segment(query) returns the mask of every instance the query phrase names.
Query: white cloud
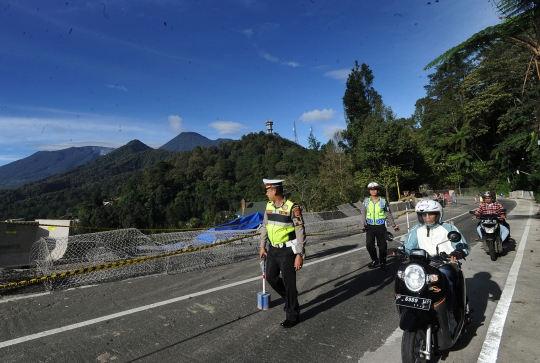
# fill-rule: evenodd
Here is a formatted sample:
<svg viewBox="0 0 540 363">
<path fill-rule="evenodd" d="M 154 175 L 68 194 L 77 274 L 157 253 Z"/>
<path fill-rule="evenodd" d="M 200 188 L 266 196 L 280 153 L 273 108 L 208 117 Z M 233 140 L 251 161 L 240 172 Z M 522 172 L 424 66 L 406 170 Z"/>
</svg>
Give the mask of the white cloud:
<svg viewBox="0 0 540 363">
<path fill-rule="evenodd" d="M 340 69 L 338 70 L 331 71 L 324 73 L 325 78 L 326 77 L 333 78 L 333 79 L 346 81 L 350 72 L 351 72 L 351 69 Z"/>
<path fill-rule="evenodd" d="M 112 84 L 108 85 L 105 85 L 109 88 L 119 89 L 120 90 L 127 91 L 127 88 L 123 86 L 115 85 L 111 85 Z"/>
<path fill-rule="evenodd" d="M 127 143 L 120 141 L 116 142 L 104 141 L 95 141 L 89 140 L 87 141 L 76 141 L 59 143 L 51 144 L 40 144 L 32 145 L 30 149 L 38 150 L 42 150 L 53 151 L 66 149 L 72 147 L 98 146 L 112 148 L 119 148 Z"/>
<path fill-rule="evenodd" d="M 183 119 L 177 115 L 169 115 L 168 118 L 170 129 L 174 131 L 175 132 L 179 133 L 184 132 L 189 130 L 182 125 Z"/>
<path fill-rule="evenodd" d="M 251 29 L 246 29 L 241 32 L 247 37 L 250 38 L 253 36 L 253 30 Z"/>
<path fill-rule="evenodd" d="M 300 65 L 299 63 L 292 61 L 288 62 L 285 62 L 282 64 L 287 65 L 294 68 L 297 67 L 301 66 Z"/>
<path fill-rule="evenodd" d="M 305 122 L 308 122 L 319 123 L 331 121 L 335 113 L 336 112 L 332 109 L 325 109 L 321 110 L 315 109 L 317 110 L 310 111 L 303 114 L 302 115 L 299 119 Z"/>
<path fill-rule="evenodd" d="M 218 131 L 218 135 L 222 135 L 226 134 L 237 135 L 242 133 L 242 129 L 246 128 L 246 126 L 242 125 L 242 124 L 229 121 L 217 121 L 209 124 L 209 126 L 217 130 Z"/>
<path fill-rule="evenodd" d="M 4 164 L 10 163 L 14 161 L 19 160 L 19 158 L 15 157 L 12 155 L 0 155 L 0 165 L 1 167 L 3 163 Z"/>
<path fill-rule="evenodd" d="M 278 62 L 279 60 L 279 58 L 273 56 L 268 53 L 261 50 L 260 52 L 259 50 L 259 55 L 264 58 L 272 62 Z"/>
<path fill-rule="evenodd" d="M 334 125 L 326 127 L 323 131 L 323 136 L 328 139 L 333 139 L 333 137 L 336 131 L 340 131 L 345 130 L 345 128 L 340 126 Z"/>
</svg>

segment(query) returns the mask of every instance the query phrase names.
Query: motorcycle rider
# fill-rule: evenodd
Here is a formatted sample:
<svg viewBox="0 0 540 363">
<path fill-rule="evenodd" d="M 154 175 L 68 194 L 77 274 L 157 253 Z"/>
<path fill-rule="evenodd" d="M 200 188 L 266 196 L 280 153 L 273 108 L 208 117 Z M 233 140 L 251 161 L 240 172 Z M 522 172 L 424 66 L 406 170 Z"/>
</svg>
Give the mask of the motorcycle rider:
<svg viewBox="0 0 540 363">
<path fill-rule="evenodd" d="M 506 209 L 500 203 L 495 200 L 495 194 L 491 191 L 488 190 L 482 194 L 484 202 L 479 205 L 471 219 L 477 219 L 479 215 L 484 214 L 494 214 L 498 215 L 501 221 L 499 225 L 500 229 L 501 238 L 503 245 L 507 243 L 510 235 L 510 227 L 506 221 Z M 483 238 L 482 231 L 480 223 L 478 223 L 477 230 L 478 234 L 481 240 Z"/>
<path fill-rule="evenodd" d="M 415 225 L 408 234 L 404 243 L 404 247 L 408 255 L 412 249 L 422 249 L 426 251 L 432 256 L 437 255 L 437 245 L 442 242 L 446 241 L 448 242 L 439 245 L 439 252 L 444 252 L 449 255 L 451 263 L 442 265 L 439 269 L 445 277 L 445 281 L 447 289 L 450 293 L 447 297 L 447 304 L 449 312 L 449 326 L 452 334 L 457 325 L 453 312 L 453 306 L 455 298 L 454 285 L 457 280 L 455 263 L 469 254 L 469 249 L 467 244 L 463 238 L 457 242 L 453 242 L 449 241 L 447 236 L 450 231 L 459 231 L 455 226 L 448 223 L 443 223 L 443 208 L 441 204 L 434 200 L 421 200 L 415 208 L 420 224 Z M 394 251 L 390 251 L 394 255 Z"/>
</svg>

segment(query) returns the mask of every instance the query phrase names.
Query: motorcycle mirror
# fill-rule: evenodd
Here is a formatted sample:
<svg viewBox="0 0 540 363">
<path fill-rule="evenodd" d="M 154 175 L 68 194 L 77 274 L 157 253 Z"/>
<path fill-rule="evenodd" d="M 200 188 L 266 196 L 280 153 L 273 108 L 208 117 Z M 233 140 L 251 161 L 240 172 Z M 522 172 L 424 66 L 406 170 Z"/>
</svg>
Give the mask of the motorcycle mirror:
<svg viewBox="0 0 540 363">
<path fill-rule="evenodd" d="M 385 235 L 386 240 L 390 242 L 394 240 L 394 237 L 392 233 L 388 232 L 386 232 Z"/>
<path fill-rule="evenodd" d="M 475 214 L 475 210 L 469 210 L 468 212 L 469 214 L 473 214 L 474 215 Z"/>
<path fill-rule="evenodd" d="M 455 231 L 450 231 L 447 236 L 448 239 L 452 242 L 457 242 L 461 240 L 462 239 L 462 235 L 459 232 Z"/>
</svg>

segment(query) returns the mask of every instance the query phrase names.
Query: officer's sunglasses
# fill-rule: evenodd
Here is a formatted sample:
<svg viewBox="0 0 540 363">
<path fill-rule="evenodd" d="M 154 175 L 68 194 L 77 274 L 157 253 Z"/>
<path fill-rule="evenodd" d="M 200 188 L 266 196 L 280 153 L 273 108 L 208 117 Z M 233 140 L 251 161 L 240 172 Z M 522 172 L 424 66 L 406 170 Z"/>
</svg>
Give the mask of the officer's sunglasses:
<svg viewBox="0 0 540 363">
<path fill-rule="evenodd" d="M 379 188 L 375 187 L 370 187 L 367 189 L 372 190 L 379 190 Z"/>
</svg>

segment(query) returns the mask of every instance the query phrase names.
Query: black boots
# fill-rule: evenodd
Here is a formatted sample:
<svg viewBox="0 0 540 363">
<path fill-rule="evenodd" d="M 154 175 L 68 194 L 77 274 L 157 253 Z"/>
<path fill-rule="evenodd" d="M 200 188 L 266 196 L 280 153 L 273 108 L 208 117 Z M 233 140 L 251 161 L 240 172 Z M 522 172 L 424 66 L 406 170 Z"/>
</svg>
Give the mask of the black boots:
<svg viewBox="0 0 540 363">
<path fill-rule="evenodd" d="M 379 266 L 379 261 L 377 260 L 373 260 L 369 265 L 368 263 L 368 267 L 369 269 L 373 269 Z"/>
<path fill-rule="evenodd" d="M 382 259 L 381 257 L 380 264 L 380 268 L 384 271 L 388 271 L 388 268 L 386 266 L 386 259 Z"/>
</svg>

